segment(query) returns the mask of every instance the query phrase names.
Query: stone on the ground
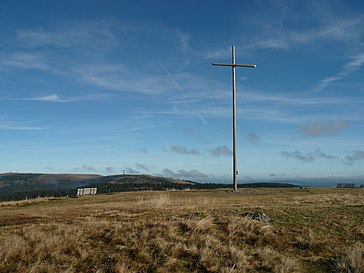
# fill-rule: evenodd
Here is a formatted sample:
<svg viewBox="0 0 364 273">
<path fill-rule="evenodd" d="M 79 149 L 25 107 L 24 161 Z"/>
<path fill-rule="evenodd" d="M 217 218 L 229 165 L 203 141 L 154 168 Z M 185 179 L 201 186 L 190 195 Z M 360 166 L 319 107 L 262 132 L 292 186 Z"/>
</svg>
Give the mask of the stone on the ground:
<svg viewBox="0 0 364 273">
<path fill-rule="evenodd" d="M 244 214 L 244 216 L 250 219 L 259 221 L 264 222 L 269 222 L 271 221 L 270 217 L 268 217 L 265 213 L 261 212 L 248 212 Z"/>
</svg>

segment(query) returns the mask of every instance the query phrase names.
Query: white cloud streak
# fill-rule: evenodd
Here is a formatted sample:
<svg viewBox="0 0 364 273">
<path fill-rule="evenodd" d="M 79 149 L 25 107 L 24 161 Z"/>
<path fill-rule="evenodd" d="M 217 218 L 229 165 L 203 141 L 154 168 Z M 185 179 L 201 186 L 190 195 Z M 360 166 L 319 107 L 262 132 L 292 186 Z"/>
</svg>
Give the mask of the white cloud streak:
<svg viewBox="0 0 364 273">
<path fill-rule="evenodd" d="M 105 98 L 110 97 L 110 95 L 102 94 L 96 94 L 73 97 L 67 97 L 69 98 L 64 97 L 59 96 L 61 95 L 55 94 L 50 94 L 52 95 L 47 95 L 38 97 L 34 97 L 25 99 L 23 100 L 36 101 L 42 102 L 59 103 L 67 103 L 85 101 L 97 101 L 105 99 Z"/>
<path fill-rule="evenodd" d="M 284 104 L 291 106 L 304 106 L 327 105 L 339 105 L 343 103 L 354 103 L 355 101 L 351 99 L 347 99 L 342 97 L 338 98 L 332 97 L 323 97 L 325 96 L 320 97 L 314 96 L 306 97 L 302 95 L 298 97 L 293 96 L 285 94 L 283 95 L 278 94 L 274 95 L 270 94 L 266 94 L 258 91 L 248 90 L 244 90 L 240 96 L 242 100 L 252 102 L 262 102 Z"/>
<path fill-rule="evenodd" d="M 9 130 L 28 131 L 37 131 L 44 130 L 47 128 L 37 126 L 29 125 L 28 124 L 24 125 L 24 122 L 19 122 L 7 117 L 1 117 L 0 115 L 0 130 Z"/>
<path fill-rule="evenodd" d="M 3 60 L 1 62 L 2 65 L 6 67 L 18 69 L 27 69 L 44 71 L 51 72 L 49 71 L 55 72 L 55 70 L 49 65 L 48 61 L 49 61 L 47 57 L 44 54 L 28 52 L 17 52 L 19 53 L 15 53 L 8 56 L 3 56 Z"/>
<path fill-rule="evenodd" d="M 321 91 L 335 82 L 338 81 L 342 80 L 348 77 L 354 72 L 360 68 L 364 63 L 364 53 L 362 53 L 351 57 L 349 62 L 342 67 L 340 72 L 332 76 L 327 77 L 320 81 L 314 90 Z"/>
<path fill-rule="evenodd" d="M 15 125 L 11 124 L 1 124 L 0 122 L 0 130 L 13 130 L 26 131 L 30 131 L 37 130 L 35 131 L 44 130 L 46 129 L 42 127 L 30 126 Z"/>
<path fill-rule="evenodd" d="M 343 44 L 350 44 L 358 41 L 364 32 L 362 27 L 364 18 L 354 11 L 347 9 L 343 6 L 336 3 L 329 5 L 323 3 L 311 2 L 303 5 L 307 12 L 303 14 L 292 13 L 290 8 L 293 3 L 285 2 L 284 3 L 277 1 L 272 5 L 277 9 L 274 17 L 259 19 L 250 18 L 249 24 L 260 30 L 259 32 L 259 39 L 247 46 L 251 49 L 266 49 L 268 48 L 280 50 L 287 50 L 297 46 L 303 46 L 308 44 L 319 45 L 320 42 L 332 41 L 339 42 Z M 309 19 L 313 24 L 294 30 L 288 28 L 285 22 L 292 19 L 293 16 L 296 21 L 306 21 Z"/>
<path fill-rule="evenodd" d="M 86 21 L 63 20 L 46 28 L 22 30 L 17 31 L 16 43 L 21 45 L 20 51 L 1 58 L 0 64 L 4 67 L 16 69 L 31 69 L 51 73 L 57 73 L 78 78 L 91 85 L 111 90 L 148 94 L 159 94 L 179 90 L 184 96 L 184 90 L 170 70 L 160 61 L 156 68 L 143 73 L 139 66 L 126 68 L 122 65 L 109 62 L 102 64 L 100 60 L 113 49 L 130 54 L 126 51 L 129 46 L 135 47 L 134 40 L 129 38 L 130 34 L 137 35 L 138 39 L 142 39 L 147 44 L 139 32 L 153 34 L 154 38 L 162 36 L 166 47 L 180 46 L 180 52 L 174 52 L 176 58 L 189 48 L 189 35 L 178 30 L 159 24 L 151 22 L 131 22 L 110 20 Z M 153 51 L 148 45 L 147 50 L 153 55 Z M 67 59 L 63 58 L 66 53 Z M 136 60 L 135 65 L 140 61 Z M 145 60 L 144 65 L 149 61 Z"/>
<path fill-rule="evenodd" d="M 85 67 L 77 67 L 76 73 L 82 77 L 85 82 L 99 87 L 111 90 L 126 92 L 138 93 L 154 95 L 171 92 L 169 91 L 179 89 L 167 76 L 154 73 L 149 74 L 141 73 L 137 73 L 131 69 L 127 69 L 121 65 L 92 65 Z"/>
<path fill-rule="evenodd" d="M 90 50 L 101 52 L 106 51 L 117 45 L 117 39 L 114 31 L 114 27 L 112 21 L 104 20 L 93 21 L 91 22 L 83 21 L 63 20 L 65 21 L 60 21 L 55 25 L 45 28 L 34 30 L 19 30 L 17 33 L 17 42 L 21 44 L 23 47 L 34 48 L 48 47 L 70 49 L 86 52 Z"/>
</svg>

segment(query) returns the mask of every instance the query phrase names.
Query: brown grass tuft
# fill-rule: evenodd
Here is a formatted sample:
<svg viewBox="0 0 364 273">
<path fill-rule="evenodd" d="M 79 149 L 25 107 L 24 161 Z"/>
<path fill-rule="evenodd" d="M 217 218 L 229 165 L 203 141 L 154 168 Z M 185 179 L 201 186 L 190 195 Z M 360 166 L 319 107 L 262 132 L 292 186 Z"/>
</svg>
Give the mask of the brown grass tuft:
<svg viewBox="0 0 364 273">
<path fill-rule="evenodd" d="M 144 192 L 124 193 L 72 199 L 62 199 L 24 205 L 0 206 L 0 272 L 161 272 L 219 272 L 234 273 L 271 272 L 275 273 L 314 272 L 363 272 L 363 236 L 362 191 L 344 191 L 342 195 L 334 190 L 311 190 L 301 191 L 293 189 L 265 189 L 252 192 L 245 191 L 240 194 L 231 194 L 225 191 Z M 244 217 L 247 211 L 262 211 L 272 219 L 269 224 Z M 343 249 L 344 244 L 352 247 Z M 334 262 L 333 257 L 338 257 Z"/>
<path fill-rule="evenodd" d="M 337 268 L 339 272 L 354 273 L 363 273 L 364 271 L 364 243 L 360 242 L 357 243 L 350 247 L 346 248 L 345 252 L 338 260 L 336 264 L 337 264 Z"/>
</svg>

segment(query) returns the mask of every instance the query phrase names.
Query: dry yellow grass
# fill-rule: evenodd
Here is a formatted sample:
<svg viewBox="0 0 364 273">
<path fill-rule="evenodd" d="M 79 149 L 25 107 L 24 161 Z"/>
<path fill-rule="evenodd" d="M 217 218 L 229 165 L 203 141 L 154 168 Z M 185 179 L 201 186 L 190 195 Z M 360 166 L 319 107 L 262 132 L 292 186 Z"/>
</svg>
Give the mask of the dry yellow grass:
<svg viewBox="0 0 364 273">
<path fill-rule="evenodd" d="M 198 191 L 144 192 L 122 193 L 111 195 L 99 195 L 92 197 L 36 200 L 21 202 L 0 203 L 0 272 L 269 272 L 364 272 L 363 258 L 364 252 L 364 190 L 314 189 L 263 189 L 243 190 L 237 194 L 226 191 Z M 273 221 L 265 223 L 245 218 L 245 213 L 252 211 L 261 211 L 268 215 Z"/>
</svg>

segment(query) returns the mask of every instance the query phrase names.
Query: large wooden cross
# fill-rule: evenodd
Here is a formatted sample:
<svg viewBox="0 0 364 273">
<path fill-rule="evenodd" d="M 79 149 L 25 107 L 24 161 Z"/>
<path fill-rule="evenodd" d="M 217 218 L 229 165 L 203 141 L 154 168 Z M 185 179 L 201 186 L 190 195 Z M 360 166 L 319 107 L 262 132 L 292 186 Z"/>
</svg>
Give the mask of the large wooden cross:
<svg viewBox="0 0 364 273">
<path fill-rule="evenodd" d="M 236 148 L 236 67 L 243 67 L 256 68 L 256 64 L 236 64 L 235 57 L 235 46 L 232 46 L 232 64 L 214 63 L 212 63 L 212 65 L 217 66 L 225 66 L 232 67 L 232 74 L 233 96 L 233 190 L 236 191 L 238 190 L 237 183 L 238 170 L 237 169 Z"/>
</svg>

